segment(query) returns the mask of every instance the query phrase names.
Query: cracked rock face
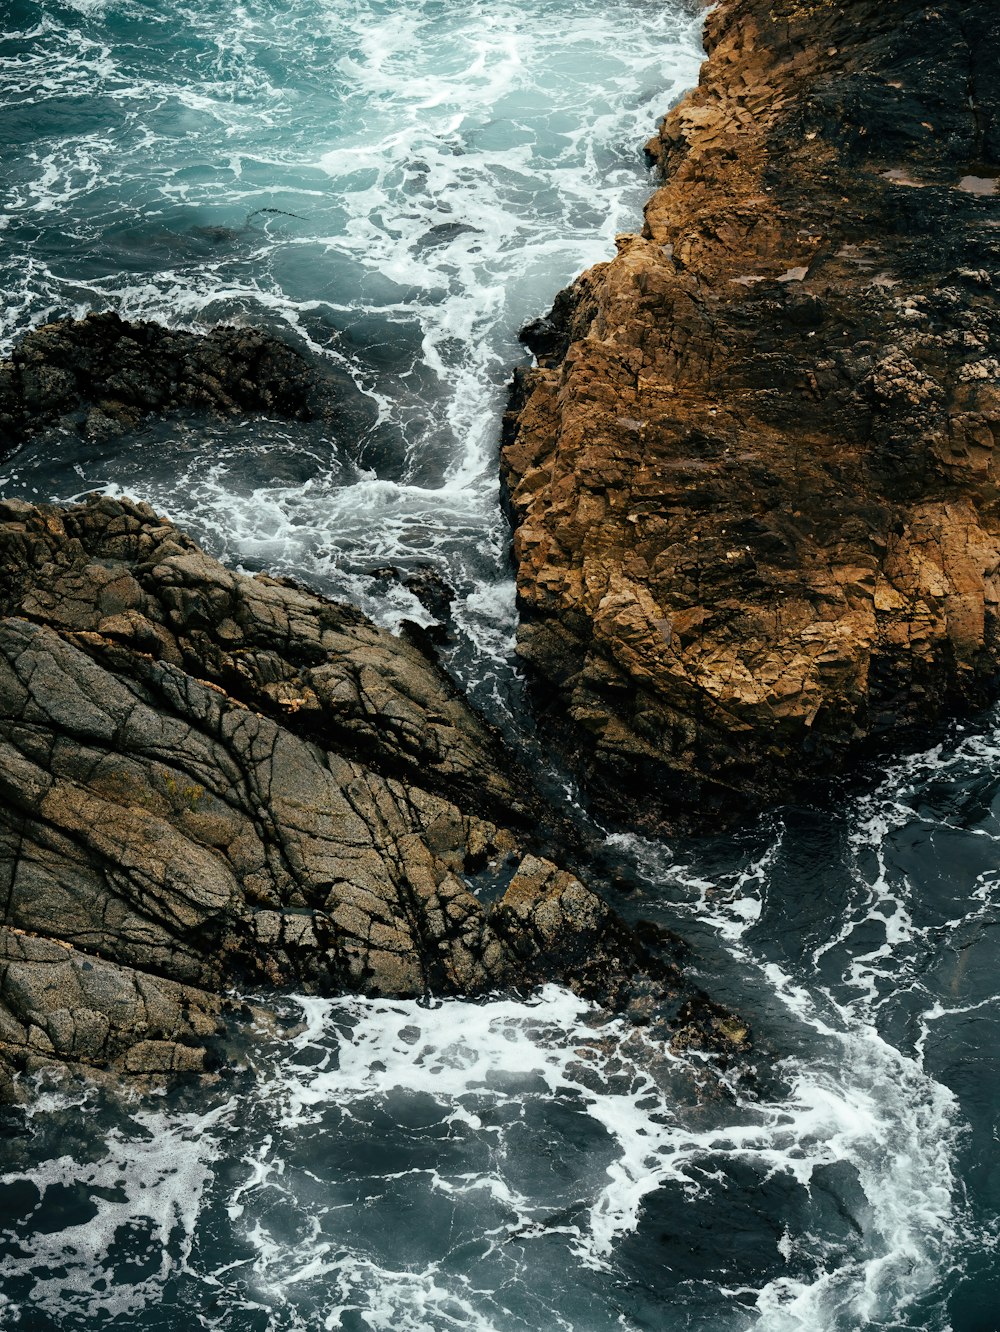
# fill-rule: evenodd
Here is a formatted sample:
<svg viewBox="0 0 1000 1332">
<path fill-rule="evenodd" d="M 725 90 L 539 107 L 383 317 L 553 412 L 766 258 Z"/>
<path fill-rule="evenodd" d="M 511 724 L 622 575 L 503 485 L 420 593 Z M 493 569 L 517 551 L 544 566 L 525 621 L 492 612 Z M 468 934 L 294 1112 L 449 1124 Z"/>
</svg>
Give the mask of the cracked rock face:
<svg viewBox="0 0 1000 1332">
<path fill-rule="evenodd" d="M 228 990 L 284 986 L 315 993 L 354 991 L 376 995 L 476 994 L 558 978 L 597 998 L 623 1005 L 651 986 L 680 1012 L 693 993 L 673 968 L 655 963 L 625 924 L 573 875 L 527 850 L 538 809 L 519 767 L 418 647 L 376 628 L 356 612 L 280 580 L 229 573 L 145 505 L 100 498 L 66 510 L 0 502 L 0 1058 L 0 1072 L 55 1060 L 147 1076 L 205 1068 L 206 1042 L 224 1023 Z"/>
<path fill-rule="evenodd" d="M 618 257 L 585 273 L 525 335 L 540 364 L 517 378 L 506 424 L 503 470 L 513 518 L 522 618 L 518 648 L 534 672 L 540 713 L 606 818 L 656 831 L 683 823 L 737 817 L 751 805 L 791 795 L 800 779 L 828 775 L 866 747 L 884 743 L 996 695 L 1000 553 L 996 452 L 1000 431 L 1000 332 L 996 285 L 1000 271 L 1000 12 L 991 0 L 934 4 L 773 0 L 723 0 L 709 15 L 701 86 L 669 115 L 649 147 L 667 179 L 648 204 L 642 233 L 619 238 Z"/>
</svg>

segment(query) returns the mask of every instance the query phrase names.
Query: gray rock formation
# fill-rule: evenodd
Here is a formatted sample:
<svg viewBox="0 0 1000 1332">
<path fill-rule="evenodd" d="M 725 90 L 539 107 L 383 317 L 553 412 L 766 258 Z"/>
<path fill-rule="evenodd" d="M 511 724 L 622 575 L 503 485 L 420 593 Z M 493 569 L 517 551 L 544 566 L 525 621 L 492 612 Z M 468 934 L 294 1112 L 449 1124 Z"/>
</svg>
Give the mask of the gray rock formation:
<svg viewBox="0 0 1000 1332">
<path fill-rule="evenodd" d="M 377 995 L 475 994 L 559 978 L 594 996 L 622 1005 L 651 988 L 678 1012 L 693 994 L 673 967 L 656 963 L 625 924 L 572 874 L 533 853 L 529 829 L 538 823 L 536 799 L 497 735 L 475 716 L 420 648 L 376 628 L 359 614 L 279 579 L 230 573 L 146 506 L 102 498 L 67 509 L 0 503 L 0 893 L 5 904 L 0 946 L 0 1067 L 7 1072 L 54 1060 L 142 1074 L 205 1068 L 206 1042 L 225 1019 L 224 992 L 282 986 L 323 994 L 351 990 Z"/>
<path fill-rule="evenodd" d="M 49 324 L 33 330 L 20 342 L 9 361 L 0 361 L 0 457 L 53 424 L 72 428 L 86 436 L 114 436 L 136 428 L 145 416 L 182 410 L 226 414 L 239 411 L 265 412 L 297 420 L 323 419 L 343 438 L 358 439 L 376 420 L 375 406 L 358 390 L 350 375 L 327 362 L 310 362 L 275 336 L 254 328 L 219 326 L 204 334 L 173 330 L 151 322 L 129 322 L 110 312 Z"/>
</svg>

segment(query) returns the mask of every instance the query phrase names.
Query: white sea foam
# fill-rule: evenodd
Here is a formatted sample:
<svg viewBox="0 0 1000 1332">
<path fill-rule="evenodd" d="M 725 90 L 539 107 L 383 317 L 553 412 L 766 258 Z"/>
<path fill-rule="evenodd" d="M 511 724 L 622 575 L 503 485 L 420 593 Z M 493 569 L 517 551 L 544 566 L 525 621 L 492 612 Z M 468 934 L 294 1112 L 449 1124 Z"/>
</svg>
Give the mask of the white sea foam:
<svg viewBox="0 0 1000 1332">
<path fill-rule="evenodd" d="M 7 1275 L 27 1285 L 29 1305 L 49 1317 L 136 1313 L 162 1300 L 193 1299 L 203 1309 L 202 1327 L 239 1328 L 238 1311 L 271 1310 L 275 1328 L 337 1327 L 349 1311 L 373 1329 L 508 1329 L 534 1326 L 505 1306 L 539 1300 L 549 1326 L 581 1330 L 587 1323 L 560 1306 L 561 1270 L 546 1268 L 555 1238 L 570 1262 L 594 1269 L 606 1266 L 619 1236 L 635 1227 L 644 1196 L 703 1152 L 716 1152 L 727 1134 L 694 1135 L 679 1127 L 679 1104 L 703 1083 L 700 1068 L 566 991 L 550 985 L 528 1003 L 504 999 L 488 1003 L 302 999 L 300 1031 L 282 1044 L 261 1035 L 256 1086 L 202 1114 L 134 1107 L 127 1125 L 108 1132 L 93 1162 L 57 1155 L 0 1178 L 0 1185 L 30 1180 L 42 1195 L 65 1186 L 96 1194 L 96 1216 L 56 1230 L 13 1259 Z M 377 1218 L 384 1196 L 397 1196 L 408 1212 L 439 1217 L 439 1232 L 408 1231 L 394 1211 L 390 1234 L 381 1235 Z M 66 1096 L 36 1100 L 32 1118 L 43 1127 L 71 1109 Z M 560 1123 L 567 1114 L 586 1127 L 553 1177 L 551 1152 L 569 1146 Z M 138 1277 L 114 1250 L 132 1234 L 142 1238 Z M 621 1325 L 610 1309 L 585 1314 L 595 1328 Z M 324 1166 L 324 1155 L 342 1153 L 347 1145 L 358 1165 Z M 470 1254 L 471 1266 L 453 1261 L 455 1247 Z M 423 1135 L 436 1150 L 420 1149 Z"/>
<path fill-rule="evenodd" d="M 94 1164 L 59 1156 L 20 1173 L 42 1191 L 74 1181 L 103 1191 L 95 1217 L 47 1236 L 10 1274 L 29 1278 L 32 1304 L 47 1315 L 134 1311 L 188 1290 L 206 1310 L 204 1327 L 239 1328 L 239 1311 L 270 1310 L 275 1328 L 337 1327 L 348 1312 L 375 1329 L 530 1329 L 523 1310 L 529 1294 L 545 1307 L 545 1325 L 583 1332 L 632 1324 L 601 1305 L 572 1309 L 562 1272 L 614 1270 L 616 1248 L 640 1223 L 647 1197 L 664 1188 L 676 1190 L 675 1226 L 724 1200 L 729 1169 L 749 1166 L 761 1180 L 784 1176 L 806 1195 L 831 1189 L 823 1173 L 848 1162 L 858 1185 L 840 1204 L 852 1211 L 857 1243 L 786 1225 L 780 1251 L 793 1275 L 737 1290 L 729 1314 L 712 1326 L 785 1332 L 878 1326 L 935 1279 L 934 1246 L 952 1207 L 952 1099 L 870 1031 L 824 1032 L 830 1058 L 784 1061 L 787 1093 L 775 1101 L 706 1093 L 702 1067 L 555 986 L 528 1004 L 302 999 L 300 1031 L 282 1044 L 266 1037 L 256 1052 L 257 1084 L 202 1115 L 148 1108 L 134 1111 L 130 1127 L 113 1131 Z M 142 1238 L 141 1276 L 111 1278 L 113 1245 L 131 1232 Z M 66 1111 L 63 1101 L 37 1104 L 35 1120 Z M 549 1165 L 554 1148 L 563 1160 L 555 1177 Z M 382 1234 L 380 1216 L 387 1207 L 392 1229 Z M 566 1137 L 567 1112 L 578 1126 Z"/>
<path fill-rule="evenodd" d="M 605 1016 L 566 990 L 549 985 L 529 1004 L 503 999 L 486 1004 L 443 1002 L 431 1007 L 412 1001 L 310 1001 L 307 1010 L 308 1026 L 296 1042 L 300 1051 L 309 1049 L 347 1015 L 352 1023 L 348 1039 L 340 1041 L 336 1064 L 312 1064 L 296 1070 L 293 1060 L 282 1064 L 280 1128 L 286 1133 L 321 1120 L 331 1101 L 349 1112 L 352 1103 L 401 1093 L 433 1099 L 448 1123 L 503 1140 L 503 1130 L 486 1127 L 475 1106 L 514 1106 L 520 1115 L 525 1102 L 571 1097 L 606 1130 L 610 1146 L 605 1181 L 598 1170 L 589 1206 L 590 1226 L 572 1227 L 580 1254 L 596 1262 L 610 1256 L 616 1237 L 634 1227 L 642 1196 L 656 1186 L 658 1143 L 650 1128 L 650 1111 L 674 1121 L 674 1111 L 643 1064 L 659 1060 L 665 1068 L 684 1063 L 663 1047 L 648 1043 L 626 1023 Z M 503 1178 L 501 1149 L 495 1173 L 466 1176 L 458 1182 L 433 1177 L 430 1184 L 447 1192 L 486 1189 L 512 1213 L 495 1241 L 541 1232 L 552 1202 L 545 1196 L 531 1197 Z"/>
<path fill-rule="evenodd" d="M 30 1328 L 33 1309 L 53 1318 L 65 1313 L 88 1319 L 132 1315 L 157 1301 L 168 1274 L 185 1266 L 194 1242 L 200 1209 L 216 1152 L 213 1128 L 235 1110 L 231 1103 L 205 1113 L 166 1117 L 149 1107 L 135 1107 L 127 1134 L 115 1129 L 104 1136 L 95 1160 L 81 1154 L 48 1157 L 28 1170 L 0 1173 L 0 1187 L 29 1180 L 38 1193 L 37 1209 L 62 1208 L 70 1217 L 62 1226 L 33 1233 L 29 1251 L 5 1249 L 3 1268 L 6 1283 L 28 1277 L 28 1297 L 15 1312 L 15 1323 Z M 94 1094 L 80 1091 L 75 1097 L 43 1090 L 34 1098 L 30 1113 L 36 1123 L 71 1112 L 93 1113 Z M 132 1280 L 115 1281 L 113 1272 L 120 1263 L 140 1270 Z M 87 1219 L 71 1219 L 81 1211 Z"/>
<path fill-rule="evenodd" d="M 849 1165 L 860 1193 L 849 1206 L 862 1243 L 849 1255 L 807 1231 L 786 1233 L 781 1245 L 796 1273 L 739 1292 L 755 1302 L 758 1332 L 853 1332 L 857 1329 L 896 1326 L 912 1304 L 939 1287 L 950 1270 L 964 1231 L 963 1199 L 954 1166 L 963 1130 L 956 1096 L 924 1070 L 923 1059 L 929 1024 L 949 1014 L 936 1004 L 921 1019 L 921 1037 L 906 1054 L 875 1030 L 874 974 L 883 979 L 885 1003 L 891 1001 L 890 980 L 907 987 L 906 961 L 901 968 L 895 952 L 916 933 L 908 912 L 897 893 L 883 841 L 894 816 L 899 826 L 914 818 L 903 791 L 918 792 L 928 770 L 962 763 L 953 756 L 943 762 L 939 749 L 900 764 L 871 798 L 861 799 L 849 842 L 855 856 L 853 897 L 834 908 L 832 937 L 811 952 L 780 961 L 761 952 L 754 934 L 775 891 L 773 884 L 789 834 L 778 819 L 758 843 L 764 849 L 730 857 L 733 867 L 718 879 L 678 860 L 664 846 L 631 836 L 613 836 L 611 843 L 635 859 L 672 902 L 720 935 L 747 977 L 759 976 L 744 1002 L 777 1003 L 808 1032 L 807 1054 L 790 1056 L 782 1063 L 792 1094 L 762 1112 L 774 1116 L 765 1134 L 732 1135 L 737 1150 L 771 1163 L 768 1168 L 794 1176 L 804 1187 L 818 1186 L 826 1167 Z M 885 932 L 884 945 L 853 947 L 855 930 L 866 939 L 875 924 Z M 832 988 L 822 970 L 830 953 L 841 961 L 840 982 Z M 868 877 L 858 874 L 859 859 L 867 859 Z"/>
<path fill-rule="evenodd" d="M 374 401 L 403 465 L 366 461 L 357 477 L 338 471 L 303 488 L 266 484 L 246 495 L 223 466 L 166 477 L 145 443 L 82 468 L 70 489 L 117 488 L 145 497 L 208 538 L 218 532 L 230 558 L 264 561 L 366 601 L 364 575 L 374 562 L 434 562 L 470 608 L 459 620 L 472 656 L 509 650 L 509 634 L 488 630 L 476 604 L 488 582 L 506 581 L 506 532 L 497 506 L 496 451 L 505 380 L 523 354 L 514 337 L 521 323 L 545 310 L 557 289 L 588 264 L 612 253 L 614 232 L 635 225 L 649 185 L 639 149 L 660 114 L 695 79 L 700 56 L 697 18 L 670 4 L 653 7 L 627 0 L 600 7 L 563 0 L 540 11 L 508 0 L 456 10 L 425 0 L 313 0 L 277 17 L 270 4 L 168 6 L 81 2 L 63 25 L 48 16 L 7 61 L 10 94 L 43 111 L 71 98 L 95 109 L 95 122 L 22 152 L 4 207 L 7 228 L 41 216 L 73 240 L 70 245 L 33 241 L 2 275 L 9 315 L 0 331 L 0 352 L 33 323 L 98 307 L 195 328 L 218 319 L 269 320 L 324 355 L 345 359 Z M 66 480 L 50 476 L 44 454 L 2 478 L 8 492 L 66 497 Z M 149 36 L 145 57 L 114 33 L 123 20 Z M 178 22 L 186 34 L 182 52 L 170 53 Z"/>
</svg>

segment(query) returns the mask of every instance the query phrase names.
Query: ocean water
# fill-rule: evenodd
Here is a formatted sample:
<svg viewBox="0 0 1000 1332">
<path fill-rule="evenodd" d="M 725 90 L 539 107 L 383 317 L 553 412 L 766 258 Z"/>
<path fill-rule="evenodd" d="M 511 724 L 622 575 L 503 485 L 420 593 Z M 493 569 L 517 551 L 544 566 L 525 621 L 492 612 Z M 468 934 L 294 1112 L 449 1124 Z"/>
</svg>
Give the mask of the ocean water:
<svg viewBox="0 0 1000 1332">
<path fill-rule="evenodd" d="M 783 809 L 737 836 L 662 844 L 606 835 L 606 854 L 639 886 L 619 907 L 685 934 L 699 981 L 750 1019 L 758 1041 L 752 1069 L 726 1070 L 709 1058 L 680 1055 L 554 986 L 527 1002 L 399 1002 L 268 998 L 269 1024 L 233 1033 L 242 1071 L 142 1101 L 119 1101 L 94 1086 L 41 1078 L 30 1108 L 0 1113 L 0 1326 L 35 1332 L 122 1329 L 631 1332 L 994 1332 L 999 1325 L 996 945 L 1000 828 L 1000 720 L 993 714 L 805 809 Z M 258 0 L 167 4 L 162 0 L 7 1 L 0 47 L 0 349 L 45 320 L 102 308 L 194 329 L 222 319 L 264 324 L 347 368 L 379 411 L 366 437 L 329 439 L 321 429 L 265 420 L 159 422 L 115 441 L 47 440 L 3 465 L 2 493 L 63 500 L 96 488 L 151 499 L 235 566 L 275 568 L 352 599 L 389 626 L 429 616 L 379 569 L 433 567 L 456 589 L 450 669 L 521 744 L 525 727 L 513 653 L 513 590 L 495 477 L 499 419 L 511 366 L 524 358 L 515 335 L 577 271 L 612 252 L 615 231 L 633 229 L 651 185 L 639 149 L 661 113 L 698 77 L 699 19 L 681 0 L 446 5 L 432 0 Z"/>
<path fill-rule="evenodd" d="M 0 479 L 7 493 L 74 495 L 96 488 L 144 494 L 231 562 L 303 574 L 325 590 L 350 596 L 383 623 L 428 619 L 412 595 L 367 577 L 374 568 L 434 566 L 461 592 L 456 613 L 467 676 L 494 679 L 491 662 L 510 639 L 514 596 L 497 499 L 497 422 L 511 368 L 525 357 L 515 334 L 581 269 L 613 252 L 614 232 L 635 226 L 650 184 L 639 148 L 664 110 L 696 79 L 700 53 L 697 21 L 687 7 L 636 0 L 559 0 L 535 11 L 515 0 L 454 6 L 438 0 L 197 0 L 71 0 L 67 4 L 7 0 L 0 67 L 5 187 L 0 208 L 0 355 L 31 325 L 96 308 L 195 328 L 223 320 L 261 323 L 347 368 L 378 408 L 378 421 L 363 438 L 335 439 L 279 421 L 153 426 L 131 440 L 26 450 Z"/>
</svg>

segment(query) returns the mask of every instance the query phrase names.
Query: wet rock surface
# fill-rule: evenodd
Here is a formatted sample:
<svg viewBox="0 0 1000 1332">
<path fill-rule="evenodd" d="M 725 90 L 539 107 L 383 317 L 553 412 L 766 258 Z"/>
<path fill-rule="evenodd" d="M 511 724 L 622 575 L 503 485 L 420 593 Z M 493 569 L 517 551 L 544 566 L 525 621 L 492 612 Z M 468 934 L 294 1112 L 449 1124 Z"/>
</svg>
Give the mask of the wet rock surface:
<svg viewBox="0 0 1000 1332">
<path fill-rule="evenodd" d="M 996 445 L 1000 434 L 1000 325 L 995 288 L 1000 267 L 1000 14 L 992 3 L 895 4 L 725 0 L 709 13 L 701 86 L 668 116 L 649 147 L 667 180 L 649 202 L 641 234 L 619 238 L 618 257 L 587 272 L 524 335 L 540 364 L 516 379 L 506 426 L 503 471 L 512 515 L 522 617 L 518 648 L 534 674 L 539 713 L 606 819 L 651 830 L 736 818 L 755 805 L 792 795 L 802 779 L 828 776 L 860 753 L 995 697 L 1000 659 Z"/>
<path fill-rule="evenodd" d="M 145 417 L 183 410 L 229 414 L 243 411 L 264 412 L 297 420 L 323 419 L 346 437 L 356 439 L 372 426 L 376 416 L 374 405 L 360 393 L 348 374 L 327 363 L 311 363 L 279 339 L 256 328 L 220 326 L 203 335 L 168 329 L 156 323 L 126 321 L 111 312 L 46 325 L 25 336 L 8 361 L 0 362 L 0 457 L 56 423 L 90 437 L 116 436 L 135 429 Z"/>
<path fill-rule="evenodd" d="M 377 995 L 480 994 L 560 979 L 595 999 L 689 1027 L 692 1003 L 702 1013 L 707 1042 L 724 1017 L 574 875 L 540 853 L 537 797 L 500 740 L 468 707 L 420 647 L 373 627 L 361 614 L 282 580 L 228 572 L 146 505 L 98 497 L 67 509 L 0 501 L 0 1030 L 0 1067 L 5 1077 L 55 1061 L 146 1077 L 210 1067 L 212 1039 L 224 1026 L 230 992 L 285 986 L 312 993 L 351 991 Z"/>
</svg>

